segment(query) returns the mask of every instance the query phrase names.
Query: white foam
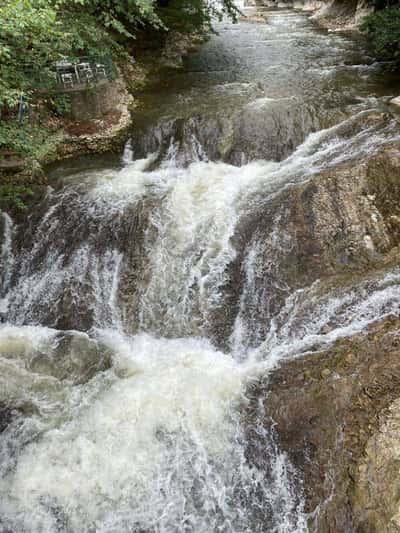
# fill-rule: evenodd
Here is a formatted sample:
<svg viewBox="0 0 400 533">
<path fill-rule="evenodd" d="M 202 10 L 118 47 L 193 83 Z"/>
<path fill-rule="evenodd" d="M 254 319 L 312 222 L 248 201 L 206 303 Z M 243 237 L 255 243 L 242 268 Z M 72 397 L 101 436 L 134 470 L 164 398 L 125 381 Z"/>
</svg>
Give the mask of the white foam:
<svg viewBox="0 0 400 533">
<path fill-rule="evenodd" d="M 112 348 L 114 355 L 113 378 L 105 387 L 102 378 L 97 378 L 96 400 L 70 421 L 50 430 L 21 450 L 16 468 L 0 481 L 1 511 L 20 517 L 20 525 L 35 531 L 53 531 L 57 518 L 57 509 L 66 514 L 68 527 L 75 531 L 88 531 L 95 526 L 98 531 L 123 531 L 126 523 L 144 528 L 155 527 L 157 531 L 173 531 L 179 523 L 191 524 L 194 531 L 204 532 L 213 531 L 222 524 L 241 524 L 247 532 L 249 517 L 241 517 L 242 509 L 237 508 L 232 498 L 239 485 L 249 484 L 254 474 L 246 464 L 238 437 L 238 427 L 233 404 L 242 398 L 247 368 L 239 365 L 230 357 L 214 350 L 207 341 L 192 339 L 158 340 L 144 333 L 129 339 L 110 331 L 99 332 L 101 341 Z M 192 490 L 198 490 L 198 498 L 193 499 Z M 86 394 L 83 386 L 79 394 Z"/>
</svg>

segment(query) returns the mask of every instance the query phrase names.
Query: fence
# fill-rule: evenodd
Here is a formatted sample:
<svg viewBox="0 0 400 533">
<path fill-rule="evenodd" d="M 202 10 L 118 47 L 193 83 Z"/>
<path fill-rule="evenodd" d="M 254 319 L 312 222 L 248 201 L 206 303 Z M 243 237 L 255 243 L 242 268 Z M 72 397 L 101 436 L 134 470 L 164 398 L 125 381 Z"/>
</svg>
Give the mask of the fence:
<svg viewBox="0 0 400 533">
<path fill-rule="evenodd" d="M 100 85 L 105 82 L 112 81 L 117 77 L 117 71 L 111 59 L 107 57 L 94 57 L 82 56 L 77 59 L 71 60 L 61 60 L 48 66 L 41 71 L 39 71 L 28 64 L 24 64 L 24 69 L 30 80 L 30 85 L 35 93 L 45 95 L 54 95 L 71 92 L 76 92 Z M 30 113 L 30 103 L 28 98 L 22 92 L 16 107 L 8 110 L 9 120 L 15 120 L 20 124 L 26 121 Z"/>
<path fill-rule="evenodd" d="M 89 86 L 95 85 L 101 82 L 114 80 L 116 76 L 115 68 L 111 60 L 107 58 L 99 58 L 95 59 L 87 57 L 82 57 L 75 61 L 64 60 L 55 63 L 50 72 L 50 77 L 53 83 L 54 89 L 63 91 L 74 90 L 81 90 Z"/>
<path fill-rule="evenodd" d="M 31 85 L 34 90 L 40 93 L 46 93 L 82 90 L 89 86 L 93 86 L 105 81 L 111 81 L 115 79 L 117 74 L 115 67 L 110 58 L 106 57 L 92 57 L 85 56 L 75 59 L 64 59 L 49 65 L 41 71 L 38 71 L 30 65 L 25 65 L 24 69 L 31 79 Z"/>
</svg>

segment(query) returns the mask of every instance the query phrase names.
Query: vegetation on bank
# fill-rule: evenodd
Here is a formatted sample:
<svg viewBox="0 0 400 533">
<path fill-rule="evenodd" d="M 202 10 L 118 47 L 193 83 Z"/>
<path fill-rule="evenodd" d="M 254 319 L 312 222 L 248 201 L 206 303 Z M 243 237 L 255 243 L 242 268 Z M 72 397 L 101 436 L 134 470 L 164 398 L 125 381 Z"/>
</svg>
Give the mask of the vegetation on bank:
<svg viewBox="0 0 400 533">
<path fill-rule="evenodd" d="M 106 53 L 115 57 L 125 55 L 130 41 L 134 40 L 138 32 L 144 28 L 156 28 L 161 33 L 177 26 L 182 30 L 189 31 L 210 26 L 212 16 L 227 13 L 234 17 L 236 12 L 232 0 L 223 0 L 217 4 L 203 0 L 159 0 L 159 4 L 152 0 L 5 0 L 0 7 L 0 69 L 2 73 L 0 84 L 0 108 L 3 113 L 9 108 L 17 104 L 22 93 L 31 97 L 35 92 L 46 87 L 46 82 L 51 82 L 55 62 L 66 58 L 71 59 L 82 56 L 103 57 Z"/>
<path fill-rule="evenodd" d="M 398 0 L 375 0 L 375 5 L 376 11 L 367 16 L 364 20 L 361 26 L 361 30 L 365 32 L 370 38 L 375 52 L 378 58 L 384 60 L 393 61 L 393 67 L 400 70 L 400 9 Z"/>
<path fill-rule="evenodd" d="M 213 1 L 201 0 L 3 0 L 0 4 L 0 161 L 9 150 L 21 157 L 35 159 L 55 127 L 56 119 L 67 110 L 54 94 L 55 64 L 63 60 L 74 61 L 83 56 L 98 58 L 110 57 L 116 62 L 129 60 L 129 51 L 142 36 L 148 34 L 161 43 L 170 30 L 176 30 L 180 32 L 205 31 L 209 28 L 213 17 L 227 15 L 235 18 L 236 10 L 232 0 Z M 30 119 L 17 120 L 18 110 L 25 102 L 29 105 Z"/>
<path fill-rule="evenodd" d="M 32 188 L 23 185 L 9 184 L 0 185 L 0 210 L 9 211 L 14 213 L 18 212 L 23 211 L 27 208 L 27 201 L 34 196 L 34 192 Z"/>
</svg>

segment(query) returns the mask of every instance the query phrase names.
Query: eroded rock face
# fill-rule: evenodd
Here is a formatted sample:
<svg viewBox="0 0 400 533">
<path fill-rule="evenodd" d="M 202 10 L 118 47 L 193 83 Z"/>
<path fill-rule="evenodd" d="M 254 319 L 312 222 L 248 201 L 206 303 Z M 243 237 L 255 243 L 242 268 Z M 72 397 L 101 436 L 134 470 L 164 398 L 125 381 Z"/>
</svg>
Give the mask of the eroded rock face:
<svg viewBox="0 0 400 533">
<path fill-rule="evenodd" d="M 248 411 L 250 421 L 261 396 L 267 416 L 265 422 L 267 426 L 274 424 L 280 445 L 304 477 L 304 488 L 311 530 L 321 532 L 355 531 L 382 532 L 398 531 L 398 495 L 400 488 L 399 458 L 400 414 L 399 392 L 400 388 L 400 319 L 390 318 L 369 328 L 367 332 L 339 341 L 328 351 L 310 355 L 283 365 L 266 382 L 256 385 L 251 392 L 252 402 Z M 258 446 L 252 435 L 251 447 Z M 253 454 L 250 447 L 249 458 Z"/>
<path fill-rule="evenodd" d="M 259 343 L 268 331 L 271 321 L 280 311 L 287 297 L 295 290 L 309 286 L 318 279 L 325 280 L 341 275 L 347 278 L 377 268 L 386 262 L 400 241 L 400 145 L 391 143 L 365 159 L 349 162 L 317 174 L 305 183 L 288 188 L 274 197 L 260 200 L 258 210 L 242 217 L 234 237 L 234 244 L 239 253 L 230 268 L 229 283 L 225 288 L 224 312 L 216 315 L 213 325 L 215 337 L 222 342 L 228 337 L 241 304 L 243 310 L 243 319 L 247 324 L 249 337 L 254 339 L 254 346 Z"/>
<path fill-rule="evenodd" d="M 144 157 L 149 153 L 158 153 L 156 165 L 166 158 L 173 147 L 175 161 L 184 166 L 198 159 L 220 160 L 239 166 L 258 159 L 281 161 L 291 154 L 305 139 L 312 132 L 333 125 L 340 115 L 334 109 L 327 113 L 323 120 L 318 118 L 310 105 L 300 105 L 293 99 L 283 99 L 279 101 L 262 96 L 262 90 L 257 87 L 248 90 L 260 97 L 239 111 L 234 109 L 229 112 L 217 113 L 171 119 L 167 118 L 157 122 L 149 128 L 147 120 L 141 128 L 139 118 L 136 125 L 141 134 L 136 133 L 132 140 L 135 156 Z"/>
<path fill-rule="evenodd" d="M 373 11 L 373 3 L 368 0 L 333 0 L 325 2 L 324 6 L 316 12 L 315 17 L 322 25 L 329 27 L 351 29 L 359 25 L 364 17 Z"/>
<path fill-rule="evenodd" d="M 276 433 L 279 444 L 303 477 L 307 511 L 310 518 L 310 530 L 320 532 L 400 532 L 400 445 L 400 319 L 396 313 L 361 333 L 338 341 L 324 352 L 312 347 L 313 354 L 285 363 L 250 391 L 251 402 L 246 414 L 251 429 L 260 413 L 260 401 L 265 414 L 265 426 Z M 276 316 L 292 289 L 307 287 L 319 278 L 321 292 L 370 278 L 373 272 L 381 276 L 388 266 L 399 264 L 400 225 L 400 153 L 398 144 L 393 143 L 361 160 L 323 171 L 304 184 L 286 191 L 260 210 L 260 218 L 243 222 L 241 237 L 244 242 L 269 242 L 257 263 L 263 266 L 255 278 L 263 298 L 254 301 L 253 328 L 257 332 L 256 324 Z M 256 461 L 262 447 L 259 436 L 251 434 L 248 453 L 249 461 Z M 289 235 L 285 246 L 280 243 L 272 257 L 271 236 L 275 228 L 278 235 Z M 259 286 L 267 288 L 261 292 Z"/>
<path fill-rule="evenodd" d="M 380 416 L 380 425 L 367 442 L 364 454 L 358 465 L 353 504 L 355 515 L 360 522 L 363 531 L 376 531 L 392 533 L 400 531 L 400 506 L 399 501 L 400 481 L 399 477 L 400 453 L 400 399 L 396 399 L 389 407 L 385 413 Z"/>
<path fill-rule="evenodd" d="M 291 8 L 300 9 L 304 11 L 315 11 L 313 17 L 323 26 L 334 29 L 353 29 L 359 25 L 364 17 L 373 11 L 373 3 L 369 0 L 246 0 L 245 6 L 261 6 L 269 8 Z"/>
<path fill-rule="evenodd" d="M 82 194 L 77 193 L 75 189 L 63 189 L 58 190 L 43 199 L 42 204 L 37 205 L 26 224 L 16 230 L 14 238 L 16 251 L 14 268 L 10 284 L 4 287 L 5 293 L 8 289 L 12 304 L 5 312 L 7 320 L 25 322 L 40 322 L 56 329 L 85 331 L 89 329 L 96 323 L 95 312 L 96 305 L 89 304 L 96 301 L 94 294 L 103 294 L 112 279 L 113 272 L 118 272 L 120 282 L 116 296 L 127 315 L 133 317 L 128 323 L 136 327 L 137 298 L 138 280 L 145 265 L 144 235 L 148 225 L 148 216 L 151 211 L 150 200 L 126 206 L 111 213 L 102 210 L 101 205 L 90 205 L 91 199 L 82 200 Z M 39 292 L 30 298 L 40 283 L 32 280 L 45 280 L 48 299 L 40 297 Z M 97 306 L 101 315 L 96 318 L 100 321 L 106 321 L 107 305 Z M 66 240 L 64 235 L 74 235 Z"/>
<path fill-rule="evenodd" d="M 369 0 L 248 0 L 245 5 L 249 5 L 264 6 L 270 8 L 278 7 L 279 8 L 292 8 L 315 12 L 314 18 L 323 26 L 331 28 L 351 29 L 358 26 L 364 17 L 373 10 L 373 3 Z"/>
</svg>

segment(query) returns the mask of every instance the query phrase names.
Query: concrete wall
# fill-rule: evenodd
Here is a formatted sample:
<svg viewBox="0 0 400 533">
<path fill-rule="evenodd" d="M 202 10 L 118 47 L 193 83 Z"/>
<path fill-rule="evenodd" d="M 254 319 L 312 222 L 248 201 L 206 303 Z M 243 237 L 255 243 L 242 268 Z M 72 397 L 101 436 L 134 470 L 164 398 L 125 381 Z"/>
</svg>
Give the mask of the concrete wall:
<svg viewBox="0 0 400 533">
<path fill-rule="evenodd" d="M 118 107 L 118 103 L 121 97 L 121 91 L 120 84 L 116 81 L 106 81 L 99 84 L 92 88 L 86 88 L 82 90 L 72 90 L 65 93 L 70 97 L 71 108 L 70 115 L 76 120 L 82 121 L 99 118 L 114 110 Z"/>
</svg>

